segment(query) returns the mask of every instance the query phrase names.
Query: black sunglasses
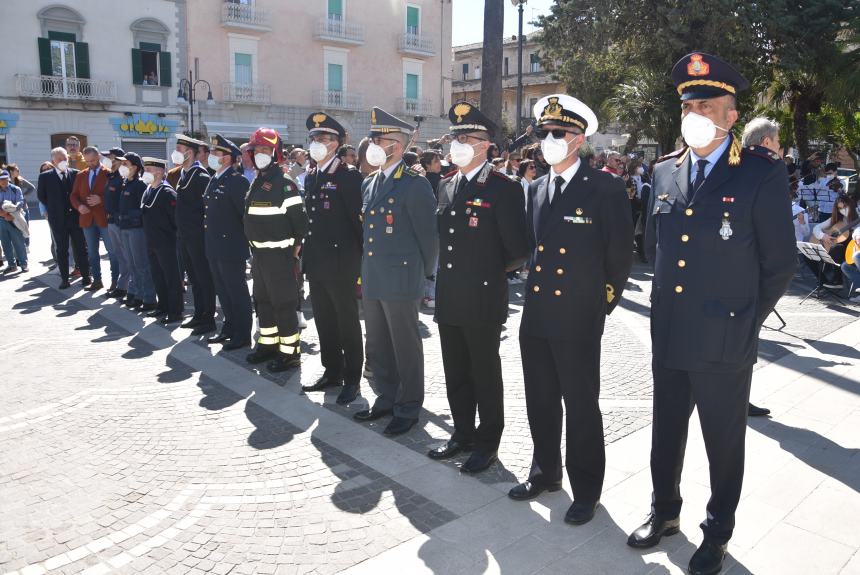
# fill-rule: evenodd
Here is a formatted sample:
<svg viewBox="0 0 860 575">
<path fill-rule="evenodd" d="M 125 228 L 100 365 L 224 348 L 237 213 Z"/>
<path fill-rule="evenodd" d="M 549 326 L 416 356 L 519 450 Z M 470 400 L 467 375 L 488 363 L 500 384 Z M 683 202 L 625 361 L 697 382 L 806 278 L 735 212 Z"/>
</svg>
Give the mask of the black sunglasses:
<svg viewBox="0 0 860 575">
<path fill-rule="evenodd" d="M 542 128 L 538 128 L 535 132 L 535 136 L 539 139 L 545 139 L 548 134 L 552 134 L 553 137 L 557 139 L 563 139 L 567 134 L 580 135 L 580 133 L 572 130 L 567 130 L 559 128 L 548 130 Z"/>
</svg>

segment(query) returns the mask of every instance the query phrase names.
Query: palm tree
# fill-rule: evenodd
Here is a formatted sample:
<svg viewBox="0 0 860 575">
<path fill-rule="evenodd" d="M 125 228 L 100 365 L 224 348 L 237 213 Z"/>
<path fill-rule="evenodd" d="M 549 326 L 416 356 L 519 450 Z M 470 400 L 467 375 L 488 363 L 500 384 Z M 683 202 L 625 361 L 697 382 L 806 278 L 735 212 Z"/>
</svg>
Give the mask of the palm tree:
<svg viewBox="0 0 860 575">
<path fill-rule="evenodd" d="M 677 96 L 665 74 L 651 69 L 640 69 L 629 80 L 616 86 L 614 92 L 605 102 L 603 108 L 604 114 L 624 127 L 631 133 L 631 137 L 644 137 L 653 139 L 658 143 L 661 153 L 665 154 L 673 150 L 675 141 L 680 131 L 680 111 Z"/>
<path fill-rule="evenodd" d="M 504 2 L 500 0 L 484 0 L 484 26 L 482 60 L 481 93 L 480 106 L 482 112 L 500 128 L 496 138 L 501 142 L 502 136 L 501 130 L 502 94 L 502 67 L 504 8 Z"/>
</svg>

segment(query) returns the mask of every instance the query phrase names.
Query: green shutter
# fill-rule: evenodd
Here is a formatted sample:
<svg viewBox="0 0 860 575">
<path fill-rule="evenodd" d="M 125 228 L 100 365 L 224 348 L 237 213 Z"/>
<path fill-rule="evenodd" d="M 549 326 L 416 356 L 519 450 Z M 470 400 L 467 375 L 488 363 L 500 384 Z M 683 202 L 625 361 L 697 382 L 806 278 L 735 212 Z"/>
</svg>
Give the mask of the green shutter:
<svg viewBox="0 0 860 575">
<path fill-rule="evenodd" d="M 328 64 L 328 90 L 333 91 L 343 91 L 343 73 L 342 66 L 338 64 Z"/>
<path fill-rule="evenodd" d="M 418 93 L 418 76 L 414 74 L 406 74 L 406 98 L 409 99 L 417 100 L 419 96 Z"/>
<path fill-rule="evenodd" d="M 132 47 L 131 53 L 132 65 L 132 76 L 133 84 L 138 85 L 143 85 L 142 57 L 141 50 Z"/>
<path fill-rule="evenodd" d="M 75 59 L 76 77 L 88 79 L 90 75 L 89 52 L 87 43 L 79 42 L 74 42 L 75 52 Z"/>
<path fill-rule="evenodd" d="M 54 40 L 74 43 L 77 39 L 75 34 L 69 33 L 49 31 L 48 36 L 49 40 Z"/>
<path fill-rule="evenodd" d="M 336 19 L 341 19 L 343 14 L 343 7 L 342 0 L 328 0 L 328 13 L 329 17 L 336 17 Z"/>
<path fill-rule="evenodd" d="M 50 38 L 37 38 L 38 44 L 40 68 L 40 74 L 44 76 L 49 76 L 53 75 L 53 70 L 51 53 Z"/>
<path fill-rule="evenodd" d="M 168 87 L 172 86 L 172 77 L 171 52 L 159 52 L 159 64 L 160 70 L 159 85 Z"/>
<path fill-rule="evenodd" d="M 160 52 L 161 48 L 160 44 L 156 43 L 140 42 L 139 45 L 140 50 L 144 51 L 153 52 Z"/>
<path fill-rule="evenodd" d="M 411 6 L 407 6 L 407 29 L 417 31 L 419 27 L 419 15 L 420 13 L 418 8 Z"/>
</svg>

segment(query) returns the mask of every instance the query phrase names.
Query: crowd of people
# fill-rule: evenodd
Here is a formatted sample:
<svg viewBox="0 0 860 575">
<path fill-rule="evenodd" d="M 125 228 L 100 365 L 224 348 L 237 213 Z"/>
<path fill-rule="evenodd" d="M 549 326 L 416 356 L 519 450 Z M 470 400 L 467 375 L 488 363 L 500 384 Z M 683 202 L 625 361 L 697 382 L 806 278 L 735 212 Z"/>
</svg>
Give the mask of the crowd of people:
<svg viewBox="0 0 860 575">
<path fill-rule="evenodd" d="M 495 463 L 505 421 L 499 344 L 508 309 L 508 283 L 526 281 L 519 337 L 528 417 L 535 450 L 528 478 L 508 492 L 520 502 L 560 489 L 565 465 L 575 498 L 564 519 L 575 526 L 590 522 L 599 503 L 606 465 L 600 406 L 600 344 L 607 316 L 620 304 L 635 254 L 655 265 L 651 299 L 654 394 L 652 457 L 653 498 L 650 517 L 628 539 L 629 546 L 648 549 L 679 530 L 681 471 L 691 405 L 697 405 L 711 469 L 711 497 L 702 527 L 706 537 L 689 562 L 691 574 L 719 572 L 740 498 L 749 392 L 759 330 L 794 275 L 797 258 L 791 218 L 805 212 L 816 225 L 810 233 L 832 252 L 857 221 L 856 202 L 838 194 L 828 218 L 816 222 L 800 197 L 794 209 L 779 150 L 778 124 L 763 118 L 748 124 L 741 140 L 730 132 L 738 118 L 735 95 L 750 85 L 728 62 L 697 52 L 677 62 L 671 76 L 682 102 L 682 134 L 688 146 L 645 166 L 642 158 L 611 151 L 581 156 L 586 138 L 597 131 L 597 117 L 583 102 L 564 94 L 546 95 L 534 105 L 535 124 L 503 152 L 493 142 L 498 127 L 473 104 L 456 101 L 449 111 L 450 134 L 420 149 L 413 125 L 374 106 L 369 135 L 353 148 L 342 124 L 322 110 L 307 117 L 308 147 L 285 147 L 277 131 L 261 127 L 240 147 L 218 133 L 206 141 L 180 133 L 169 159 L 141 156 L 115 147 L 104 150 L 70 141 L 52 150 L 34 187 L 11 166 L 0 174 L 3 250 L 11 271 L 27 271 L 25 194 L 34 192 L 48 220 L 62 290 L 79 274 L 83 286 L 168 325 L 177 324 L 228 350 L 252 346 L 245 360 L 277 373 L 300 366 L 303 284 L 307 278 L 324 372 L 305 392 L 339 388 L 337 404 L 350 404 L 359 396 L 362 374 L 369 372 L 376 400 L 352 416 L 361 423 L 389 417 L 385 435 L 407 434 L 417 422 L 424 399 L 424 357 L 418 315 L 421 302 L 435 309 L 454 432 L 449 440 L 427 454 L 435 460 L 470 452 L 460 470 L 478 474 Z M 194 314 L 185 318 L 183 290 L 190 285 Z M 216 323 L 216 297 L 224 314 L 220 329 Z M 560 450 L 562 429 L 568 436 L 564 460 Z M 102 276 L 102 245 L 110 266 Z M 358 318 L 361 297 L 366 339 Z M 250 259 L 252 293 L 245 281 Z M 808 173 L 819 170 L 813 157 Z"/>
</svg>

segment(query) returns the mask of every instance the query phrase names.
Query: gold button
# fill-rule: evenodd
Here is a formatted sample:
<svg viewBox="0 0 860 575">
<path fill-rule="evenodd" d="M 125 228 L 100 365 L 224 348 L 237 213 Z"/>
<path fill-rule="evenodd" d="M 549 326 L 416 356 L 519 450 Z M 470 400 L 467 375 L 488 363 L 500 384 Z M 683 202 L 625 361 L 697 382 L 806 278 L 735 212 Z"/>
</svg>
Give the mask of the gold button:
<svg viewBox="0 0 860 575">
<path fill-rule="evenodd" d="M 729 218 L 730 217 L 730 213 L 728 212 L 724 212 L 724 214 L 723 214 L 725 218 Z"/>
<path fill-rule="evenodd" d="M 679 294 L 683 292 L 684 287 L 679 285 L 675 287 L 675 292 Z"/>
<path fill-rule="evenodd" d="M 543 245 L 539 245 L 538 247 L 538 251 L 541 252 L 545 251 L 544 250 L 544 246 Z"/>
<path fill-rule="evenodd" d="M 373 239 L 372 237 L 368 239 L 369 244 L 370 243 L 373 243 L 374 239 L 374 237 Z"/>
<path fill-rule="evenodd" d="M 540 286 L 536 285 L 533 287 L 533 291 L 536 293 L 540 291 Z"/>
<path fill-rule="evenodd" d="M 557 275 L 563 275 L 564 271 L 562 268 L 558 268 L 556 271 Z"/>
<path fill-rule="evenodd" d="M 684 233 L 681 237 L 681 241 L 686 243 L 687 242 L 689 241 L 689 235 L 685 234 Z"/>
<path fill-rule="evenodd" d="M 678 261 L 678 267 L 683 268 L 687 265 L 686 264 L 685 259 L 684 261 L 683 259 Z"/>
<path fill-rule="evenodd" d="M 735 317 L 735 312 L 730 312 L 730 317 Z"/>
<path fill-rule="evenodd" d="M 563 247 L 559 249 L 559 253 L 563 255 L 564 254 L 566 254 L 566 248 Z"/>
<path fill-rule="evenodd" d="M 368 254 L 369 257 L 372 257 L 373 256 L 373 252 L 371 251 L 369 251 Z"/>
<path fill-rule="evenodd" d="M 539 265 L 538 264 L 535 268 L 535 269 L 536 272 L 540 272 L 542 269 L 543 268 Z"/>
<path fill-rule="evenodd" d="M 370 215 L 375 215 L 375 210 L 371 210 L 370 213 Z"/>
<path fill-rule="evenodd" d="M 562 292 L 560 291 L 562 290 L 555 290 L 554 294 L 557 296 L 560 296 Z"/>
<path fill-rule="evenodd" d="M 369 228 L 372 229 L 374 229 L 374 224 L 369 224 Z"/>
<path fill-rule="evenodd" d="M 688 216 L 692 216 L 694 212 L 693 211 L 691 208 L 687 208 L 685 211 L 685 214 Z"/>
</svg>

